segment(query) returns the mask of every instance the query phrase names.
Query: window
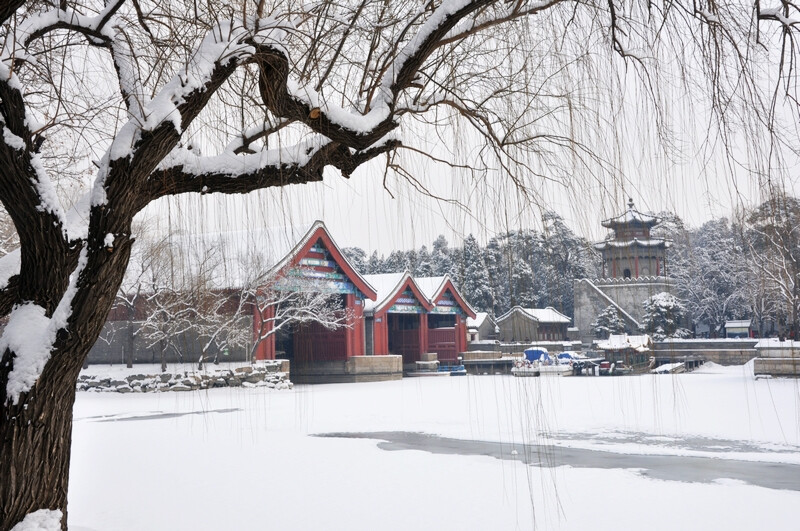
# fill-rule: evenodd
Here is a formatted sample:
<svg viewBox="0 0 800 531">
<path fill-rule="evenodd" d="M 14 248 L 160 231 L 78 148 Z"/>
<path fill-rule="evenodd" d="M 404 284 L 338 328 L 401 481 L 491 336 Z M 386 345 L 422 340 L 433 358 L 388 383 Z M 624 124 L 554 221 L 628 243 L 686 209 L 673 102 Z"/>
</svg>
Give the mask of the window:
<svg viewBox="0 0 800 531">
<path fill-rule="evenodd" d="M 623 271 L 624 278 L 628 279 L 631 278 L 631 270 L 627 268 Z"/>
</svg>

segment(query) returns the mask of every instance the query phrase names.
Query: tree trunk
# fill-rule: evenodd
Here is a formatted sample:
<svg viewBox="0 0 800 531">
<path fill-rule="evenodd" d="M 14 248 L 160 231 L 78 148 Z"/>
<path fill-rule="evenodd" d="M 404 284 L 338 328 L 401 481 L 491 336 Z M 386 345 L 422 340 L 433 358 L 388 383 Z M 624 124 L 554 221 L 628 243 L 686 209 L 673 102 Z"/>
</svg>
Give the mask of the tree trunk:
<svg viewBox="0 0 800 531">
<path fill-rule="evenodd" d="M 6 404 L 0 417 L 0 435 L 3 450 L 0 454 L 0 530 L 9 530 L 29 513 L 42 509 L 62 510 L 62 529 L 66 530 L 67 491 L 69 473 L 72 427 L 72 409 L 75 397 L 75 384 L 83 356 L 70 356 L 75 362 L 69 367 L 61 367 L 56 371 L 46 369 L 30 392 L 23 395 L 17 405 Z"/>
<path fill-rule="evenodd" d="M 32 388 L 21 394 L 15 406 L 6 392 L 9 375 L 14 366 L 15 354 L 6 349 L 0 362 L 0 465 L 0 531 L 8 531 L 28 514 L 41 509 L 62 510 L 62 529 L 67 530 L 67 500 L 72 428 L 72 409 L 75 399 L 76 381 L 83 363 L 101 332 L 127 267 L 133 240 L 128 237 L 129 231 L 118 231 L 123 234 L 117 239 L 112 253 L 98 245 L 88 252 L 86 264 L 78 277 L 67 325 L 58 331 L 49 359 Z M 73 269 L 65 267 L 54 272 L 68 278 Z M 52 282 L 63 294 L 65 282 Z M 90 241 L 102 241 L 101 237 L 90 237 Z M 95 230 L 101 235 L 109 230 Z"/>
</svg>

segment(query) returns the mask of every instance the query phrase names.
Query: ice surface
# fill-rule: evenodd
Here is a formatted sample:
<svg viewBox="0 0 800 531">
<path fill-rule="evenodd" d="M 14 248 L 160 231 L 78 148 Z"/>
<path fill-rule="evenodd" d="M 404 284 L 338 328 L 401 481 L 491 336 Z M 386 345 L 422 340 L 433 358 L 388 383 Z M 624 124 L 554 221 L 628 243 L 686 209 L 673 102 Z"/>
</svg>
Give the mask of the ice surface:
<svg viewBox="0 0 800 531">
<path fill-rule="evenodd" d="M 468 376 L 464 378 L 408 379 L 394 382 L 297 386 L 292 391 L 272 392 L 262 389 L 221 389 L 202 392 L 126 395 L 79 393 L 76 404 L 69 508 L 71 529 L 320 529 L 335 530 L 482 529 L 555 530 L 793 529 L 800 493 L 721 479 L 710 484 L 648 479 L 646 470 L 558 467 L 549 469 L 486 456 L 438 455 L 423 451 L 383 451 L 376 441 L 310 437 L 317 433 L 387 431 L 419 432 L 467 440 L 495 441 L 512 444 L 545 442 L 631 454 L 687 455 L 762 461 L 765 467 L 800 461 L 798 381 L 786 380 L 757 381 L 740 366 L 715 374 L 691 373 L 665 376 L 599 377 L 519 379 L 508 376 Z M 125 415 L 126 422 L 107 422 L 114 415 Z"/>
</svg>

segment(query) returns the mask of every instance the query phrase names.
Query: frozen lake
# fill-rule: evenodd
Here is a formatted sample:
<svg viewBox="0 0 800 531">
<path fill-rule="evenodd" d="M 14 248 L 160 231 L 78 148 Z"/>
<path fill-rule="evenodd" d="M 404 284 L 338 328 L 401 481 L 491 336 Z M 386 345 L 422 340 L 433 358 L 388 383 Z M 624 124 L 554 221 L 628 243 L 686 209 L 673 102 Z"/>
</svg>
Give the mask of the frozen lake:
<svg viewBox="0 0 800 531">
<path fill-rule="evenodd" d="M 516 379 L 509 376 L 415 379 L 381 383 L 298 386 L 292 390 L 222 389 L 198 392 L 124 395 L 79 393 L 76 404 L 69 512 L 70 529 L 81 531 L 129 530 L 304 529 L 690 529 L 796 529 L 796 508 L 800 502 L 800 386 L 796 380 L 755 380 L 745 367 L 709 367 L 695 374 L 609 378 L 554 378 Z"/>
<path fill-rule="evenodd" d="M 332 433 L 319 435 L 324 437 L 379 440 L 378 447 L 388 451 L 420 450 L 437 454 L 460 455 L 476 455 L 521 462 L 533 466 L 549 468 L 563 466 L 578 468 L 623 469 L 640 469 L 642 475 L 656 479 L 686 482 L 711 483 L 718 480 L 732 479 L 767 488 L 800 491 L 800 465 L 751 461 L 670 455 L 627 454 L 593 449 L 574 448 L 542 444 L 521 444 L 455 439 L 426 434 L 403 432 L 375 432 L 371 433 Z M 692 442 L 699 451 L 707 450 L 709 440 L 697 439 Z"/>
</svg>

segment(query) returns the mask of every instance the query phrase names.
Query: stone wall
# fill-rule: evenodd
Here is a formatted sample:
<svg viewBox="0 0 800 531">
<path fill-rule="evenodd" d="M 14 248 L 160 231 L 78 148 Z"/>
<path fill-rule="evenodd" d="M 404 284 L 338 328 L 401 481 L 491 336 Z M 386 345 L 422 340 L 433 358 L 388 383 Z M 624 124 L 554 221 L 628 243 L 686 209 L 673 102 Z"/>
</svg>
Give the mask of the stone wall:
<svg viewBox="0 0 800 531">
<path fill-rule="evenodd" d="M 754 375 L 767 375 L 777 377 L 800 377 L 800 356 L 789 358 L 756 358 L 754 361 Z"/>
<path fill-rule="evenodd" d="M 289 365 L 288 360 L 276 360 L 267 362 L 260 362 L 252 366 L 244 366 L 233 369 L 222 369 L 203 371 L 187 371 L 175 373 L 139 374 L 132 374 L 118 379 L 91 374 L 91 368 L 88 374 L 81 374 L 76 385 L 77 391 L 132 393 L 177 391 L 190 391 L 226 387 L 265 387 L 277 389 L 290 389 L 293 385 L 288 377 Z"/>
<path fill-rule="evenodd" d="M 316 362 L 303 365 L 293 364 L 292 369 L 292 380 L 298 383 L 342 383 L 398 380 L 402 378 L 403 371 L 402 362 L 402 356 L 396 355 L 379 355 L 375 356 L 354 356 L 345 361 Z"/>
<path fill-rule="evenodd" d="M 695 356 L 722 365 L 741 365 L 758 356 L 756 348 L 757 339 L 673 339 L 654 343 L 653 355 L 659 358 L 678 358 L 686 356 Z"/>
<path fill-rule="evenodd" d="M 136 334 L 142 324 L 137 321 L 111 321 L 105 323 L 102 334 L 90 351 L 85 363 L 92 364 L 146 363 L 161 363 L 161 352 L 158 345 L 149 348 L 144 338 Z M 177 349 L 167 348 L 164 353 L 167 363 L 178 363 L 199 361 L 205 341 L 198 338 L 195 332 L 190 330 L 172 342 L 180 347 Z M 250 350 L 244 347 L 236 348 L 228 348 L 225 352 L 220 352 L 212 345 L 206 353 L 207 359 L 217 355 L 221 361 L 231 362 L 242 361 L 248 361 Z"/>
<path fill-rule="evenodd" d="M 577 279 L 574 284 L 574 326 L 579 329 L 579 339 L 586 345 L 590 345 L 595 338 L 591 329 L 591 324 L 604 309 L 611 305 L 612 301 L 629 315 L 619 315 L 625 322 L 629 333 L 639 333 L 638 327 L 644 314 L 643 302 L 650 297 L 658 293 L 672 290 L 669 279 L 665 277 L 649 277 L 635 279 Z"/>
</svg>

